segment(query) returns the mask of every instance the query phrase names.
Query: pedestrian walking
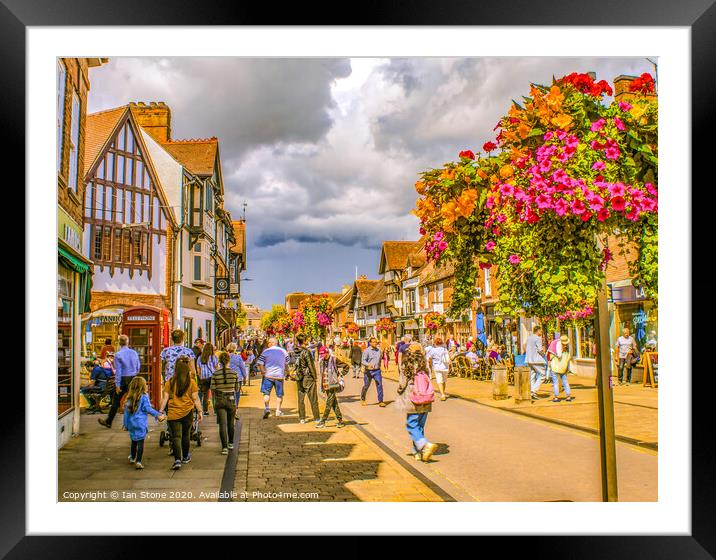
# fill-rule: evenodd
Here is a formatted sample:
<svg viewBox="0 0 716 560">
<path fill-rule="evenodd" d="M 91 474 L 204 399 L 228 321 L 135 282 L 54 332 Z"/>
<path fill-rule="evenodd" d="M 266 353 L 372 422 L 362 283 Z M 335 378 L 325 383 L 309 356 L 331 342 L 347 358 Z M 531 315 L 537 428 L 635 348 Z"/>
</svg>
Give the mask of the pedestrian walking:
<svg viewBox="0 0 716 560">
<path fill-rule="evenodd" d="M 98 423 L 107 428 L 111 428 L 111 425 L 120 405 L 122 397 L 127 393 L 129 385 L 134 377 L 140 370 L 141 366 L 139 357 L 136 351 L 128 347 L 128 339 L 127 335 L 120 335 L 118 339 L 120 349 L 116 353 L 114 359 L 115 383 L 115 393 L 113 396 L 111 408 L 106 419 L 102 418 L 98 418 Z"/>
<path fill-rule="evenodd" d="M 220 368 L 215 371 L 211 378 L 210 386 L 214 400 L 214 409 L 219 427 L 220 440 L 222 449 L 220 453 L 224 455 L 228 454 L 229 449 L 233 449 L 233 444 L 235 432 L 235 418 L 238 412 L 239 393 L 239 372 L 230 367 L 231 355 L 227 352 L 222 352 L 219 357 Z M 229 347 L 234 346 L 235 351 L 235 345 L 230 343 Z"/>
<path fill-rule="evenodd" d="M 316 428 L 324 428 L 332 410 L 335 414 L 337 422 L 336 427 L 340 428 L 344 427 L 343 417 L 338 402 L 337 394 L 343 390 L 344 386 L 343 376 L 347 373 L 347 366 L 342 362 L 337 361 L 335 355 L 335 346 L 331 349 L 324 346 L 319 350 L 321 379 L 321 389 L 326 397 L 326 403 L 323 415 L 319 422 L 317 423 Z"/>
<path fill-rule="evenodd" d="M 554 354 L 551 358 L 550 363 L 550 368 L 553 385 L 553 389 L 554 397 L 551 402 L 560 402 L 559 395 L 559 379 L 561 378 L 566 396 L 565 401 L 570 402 L 575 399 L 571 395 L 570 387 L 567 378 L 571 356 L 570 342 L 568 336 L 562 335 L 559 340 L 556 346 Z"/>
<path fill-rule="evenodd" d="M 277 402 L 275 415 L 278 417 L 283 415 L 281 409 L 281 405 L 284 394 L 284 385 L 285 371 L 287 359 L 287 352 L 277 344 L 277 339 L 271 336 L 268 341 L 268 347 L 264 350 L 256 361 L 260 370 L 262 375 L 261 392 L 264 397 L 264 410 L 263 419 L 269 418 L 270 412 L 269 406 L 271 390 L 274 389 L 277 398 Z"/>
<path fill-rule="evenodd" d="M 396 345 L 397 363 L 399 370 L 402 362 L 402 356 L 412 342 L 412 335 L 406 333 Z"/>
<path fill-rule="evenodd" d="M 300 423 L 306 423 L 306 418 L 305 399 L 308 398 L 314 422 L 320 422 L 320 412 L 318 400 L 317 381 L 317 377 L 314 359 L 311 354 L 306 345 L 306 336 L 300 333 L 296 338 L 296 346 L 291 357 L 294 363 L 295 378 L 297 385 L 298 409 L 299 419 Z"/>
<path fill-rule="evenodd" d="M 164 383 L 172 378 L 174 374 L 176 361 L 183 356 L 190 360 L 190 371 L 193 376 L 196 372 L 196 366 L 195 359 L 198 356 L 193 348 L 191 349 L 183 345 L 184 333 L 181 329 L 174 329 L 171 334 L 172 345 L 161 350 L 160 357 L 164 371 Z M 197 338 L 197 342 L 203 346 L 203 341 Z"/>
<path fill-rule="evenodd" d="M 159 409 L 164 410 L 167 406 L 167 418 L 172 444 L 172 451 L 174 462 L 171 468 L 175 470 L 180 469 L 183 464 L 189 463 L 191 459 L 190 450 L 190 439 L 193 417 L 193 413 L 195 409 L 200 423 L 203 418 L 203 411 L 195 378 L 191 375 L 190 360 L 185 356 L 181 356 L 175 363 L 174 374 L 171 379 L 165 382 L 163 397 Z"/>
<path fill-rule="evenodd" d="M 388 369 L 390 358 L 394 351 L 392 345 L 388 344 L 386 344 L 382 352 L 383 367 L 386 371 Z"/>
<path fill-rule="evenodd" d="M 359 378 L 361 370 L 361 363 L 363 350 L 356 340 L 352 345 L 350 351 L 350 355 L 352 374 L 352 378 Z"/>
<path fill-rule="evenodd" d="M 197 361 L 199 376 L 199 383 L 198 383 L 200 398 L 203 408 L 203 413 L 205 416 L 209 414 L 209 394 L 212 376 L 214 371 L 218 368 L 219 364 L 212 344 L 208 342 L 202 347 L 202 352 Z"/>
<path fill-rule="evenodd" d="M 449 373 L 450 359 L 449 352 L 445 346 L 441 337 L 435 337 L 434 344 L 426 358 L 431 372 L 434 376 L 438 385 L 441 401 L 447 400 L 446 387 L 446 381 Z"/>
<path fill-rule="evenodd" d="M 527 337 L 525 349 L 525 362 L 530 369 L 531 374 L 530 377 L 531 398 L 535 400 L 539 399 L 537 392 L 547 376 L 547 360 L 545 357 L 542 335 L 542 328 L 538 325 L 534 325 L 532 334 Z"/>
<path fill-rule="evenodd" d="M 408 348 L 403 358 L 403 366 L 399 373 L 398 396 L 396 400 L 397 408 L 406 413 L 406 427 L 413 444 L 413 454 L 416 460 L 429 461 L 432 456 L 438 448 L 437 444 L 429 442 L 425 435 L 425 426 L 427 421 L 428 413 L 432 411 L 432 403 L 434 399 L 434 390 L 425 366 L 427 359 L 419 344 L 413 344 Z"/>
<path fill-rule="evenodd" d="M 241 393 L 241 388 L 247 379 L 248 375 L 246 364 L 243 357 L 243 353 L 238 353 L 237 350 L 238 349 L 237 344 L 232 342 L 228 345 L 226 350 L 230 357 L 229 368 L 238 373 L 239 386 L 239 390 L 236 395 L 236 405 L 238 406 Z"/>
<path fill-rule="evenodd" d="M 632 367 L 639 361 L 634 359 L 638 354 L 636 342 L 630 334 L 629 327 L 625 326 L 622 330 L 621 336 L 617 339 L 616 344 L 618 352 L 618 377 L 620 384 L 630 385 L 632 376 Z"/>
<path fill-rule="evenodd" d="M 378 340 L 374 337 L 369 338 L 369 345 L 362 355 L 361 363 L 364 368 L 364 385 L 362 389 L 360 398 L 362 407 L 366 405 L 366 395 L 372 381 L 375 381 L 377 391 L 378 403 L 381 408 L 387 406 L 383 401 L 384 397 L 381 370 L 381 354 L 378 345 Z"/>
<path fill-rule="evenodd" d="M 147 392 L 147 382 L 142 376 L 135 376 L 129 386 L 124 411 L 123 426 L 129 433 L 131 443 L 129 459 L 130 464 L 135 464 L 135 469 L 140 470 L 144 468 L 142 463 L 144 444 L 148 431 L 147 424 L 147 415 L 149 414 L 159 421 L 163 421 L 166 417 L 151 406 Z"/>
</svg>

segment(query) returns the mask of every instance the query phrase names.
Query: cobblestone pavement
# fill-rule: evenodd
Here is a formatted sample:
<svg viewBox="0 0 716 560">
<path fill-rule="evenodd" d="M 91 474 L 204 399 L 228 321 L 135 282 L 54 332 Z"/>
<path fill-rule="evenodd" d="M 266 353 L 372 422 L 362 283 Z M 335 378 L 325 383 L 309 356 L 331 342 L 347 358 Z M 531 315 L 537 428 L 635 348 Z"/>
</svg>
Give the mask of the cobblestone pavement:
<svg viewBox="0 0 716 560">
<path fill-rule="evenodd" d="M 283 405 L 284 416 L 276 417 L 273 408 L 269 419 L 262 419 L 263 405 L 257 382 L 248 388 L 249 395 L 241 398 L 242 433 L 236 470 L 235 488 L 239 500 L 256 501 L 442 501 L 439 488 L 431 487 L 430 481 L 421 481 L 393 456 L 374 442 L 359 429 L 356 423 L 345 417 L 346 427 L 337 429 L 335 418 L 331 415 L 326 428 L 316 428 L 313 422 L 300 425 L 296 409 L 296 383 L 285 382 L 286 394 Z M 318 399 L 322 409 L 325 401 Z M 275 407 L 274 395 L 270 404 Z"/>
</svg>

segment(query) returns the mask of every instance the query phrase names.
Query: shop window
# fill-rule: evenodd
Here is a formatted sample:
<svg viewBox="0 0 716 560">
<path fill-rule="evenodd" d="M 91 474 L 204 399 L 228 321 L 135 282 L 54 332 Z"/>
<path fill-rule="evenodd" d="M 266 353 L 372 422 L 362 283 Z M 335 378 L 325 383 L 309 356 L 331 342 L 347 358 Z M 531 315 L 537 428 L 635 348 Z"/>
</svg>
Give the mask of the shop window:
<svg viewBox="0 0 716 560">
<path fill-rule="evenodd" d="M 58 268 L 57 303 L 58 339 L 58 373 L 57 388 L 58 416 L 74 407 L 73 386 L 73 353 L 72 342 L 74 303 L 73 291 L 74 293 L 73 272 L 69 269 L 61 265 Z"/>
<path fill-rule="evenodd" d="M 80 101 L 76 92 L 73 92 L 72 101 L 71 126 L 70 153 L 70 163 L 68 181 L 69 188 L 77 193 L 78 177 L 79 173 L 78 166 L 79 133 L 80 129 L 79 123 L 80 117 Z"/>
<path fill-rule="evenodd" d="M 596 343 L 594 325 L 593 321 L 591 321 L 578 329 L 579 345 L 574 347 L 578 348 L 578 357 L 583 358 L 596 358 Z"/>
<path fill-rule="evenodd" d="M 64 127 L 65 107 L 66 69 L 64 63 L 60 60 L 58 60 L 57 77 L 57 106 L 56 110 L 57 126 L 57 172 L 59 173 L 61 169 L 63 146 Z"/>
</svg>

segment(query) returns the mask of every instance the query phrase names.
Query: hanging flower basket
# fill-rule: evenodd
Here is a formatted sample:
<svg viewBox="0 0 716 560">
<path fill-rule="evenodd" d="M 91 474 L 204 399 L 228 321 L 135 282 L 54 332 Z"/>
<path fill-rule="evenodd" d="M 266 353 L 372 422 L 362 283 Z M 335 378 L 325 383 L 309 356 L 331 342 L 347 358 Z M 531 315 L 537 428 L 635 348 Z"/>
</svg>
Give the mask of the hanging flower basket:
<svg viewBox="0 0 716 560">
<path fill-rule="evenodd" d="M 390 317 L 384 317 L 377 321 L 376 326 L 376 331 L 381 332 L 385 331 L 386 332 L 392 332 L 396 330 L 397 326 L 395 322 Z"/>
</svg>

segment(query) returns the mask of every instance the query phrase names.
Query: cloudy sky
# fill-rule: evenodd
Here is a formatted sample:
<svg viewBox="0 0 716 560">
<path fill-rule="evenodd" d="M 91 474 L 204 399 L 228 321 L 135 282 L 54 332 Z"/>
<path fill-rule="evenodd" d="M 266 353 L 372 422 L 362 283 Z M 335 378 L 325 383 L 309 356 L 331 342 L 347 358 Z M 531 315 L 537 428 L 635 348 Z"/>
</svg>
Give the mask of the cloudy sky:
<svg viewBox="0 0 716 560">
<path fill-rule="evenodd" d="M 247 267 L 242 284 L 242 300 L 265 308 L 284 301 L 284 294 L 293 291 L 338 291 L 358 273 L 376 278 L 381 240 L 417 240 L 417 219 L 409 213 L 415 202 L 414 184 L 420 171 L 454 160 L 461 149 L 479 150 L 483 143 L 494 138 L 493 128 L 513 98 L 528 94 L 530 82 L 546 83 L 567 73 L 595 71 L 598 79 L 610 80 L 621 74 L 637 75 L 654 69 L 646 59 L 494 58 L 326 59 L 253 59 L 227 58 L 114 58 L 105 66 L 92 70 L 89 113 L 137 101 L 164 101 L 171 107 L 173 139 L 218 136 L 225 183 L 225 205 L 234 217 L 241 217 L 243 202 L 247 202 Z"/>
</svg>

